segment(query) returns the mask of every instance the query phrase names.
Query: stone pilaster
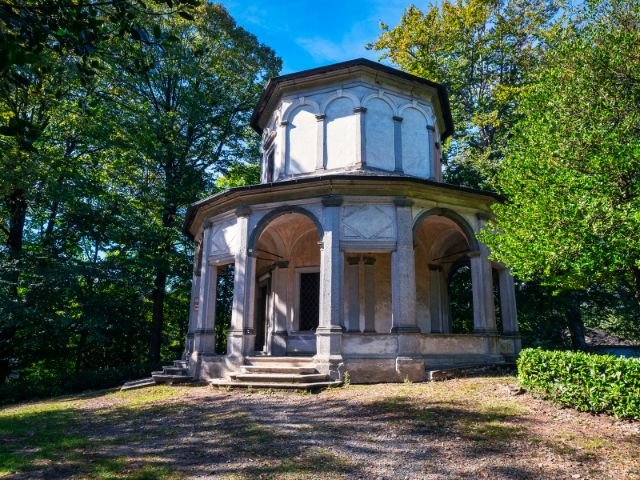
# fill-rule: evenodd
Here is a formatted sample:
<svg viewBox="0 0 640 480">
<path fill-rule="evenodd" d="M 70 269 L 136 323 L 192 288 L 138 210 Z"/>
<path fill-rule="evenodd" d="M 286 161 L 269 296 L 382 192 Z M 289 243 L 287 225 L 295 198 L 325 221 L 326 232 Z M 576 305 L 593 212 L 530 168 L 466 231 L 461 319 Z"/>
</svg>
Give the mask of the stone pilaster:
<svg viewBox="0 0 640 480">
<path fill-rule="evenodd" d="M 393 117 L 394 125 L 394 151 L 395 167 L 395 171 L 401 173 L 403 172 L 402 157 L 402 129 L 401 131 L 403 117 L 395 116 Z"/>
<path fill-rule="evenodd" d="M 434 137 L 435 131 L 435 127 L 429 125 L 427 126 L 428 138 L 428 154 L 427 158 L 431 158 L 431 162 L 428 162 L 429 171 L 428 173 L 428 177 L 433 180 L 436 180 L 435 169 L 436 171 L 436 164 L 434 152 L 435 152 Z"/>
<path fill-rule="evenodd" d="M 348 257 L 347 260 L 345 284 L 347 296 L 346 328 L 347 332 L 358 332 L 360 329 L 360 266 L 361 257 Z"/>
<path fill-rule="evenodd" d="M 416 321 L 415 294 L 416 290 L 413 239 L 413 220 L 411 208 L 412 201 L 405 198 L 396 198 L 397 246 L 391 257 L 392 267 L 392 332 L 404 333 L 413 332 L 419 332 Z"/>
<path fill-rule="evenodd" d="M 364 257 L 364 332 L 375 332 L 375 305 L 376 301 L 375 292 L 375 257 Z"/>
<path fill-rule="evenodd" d="M 357 107 L 353 109 L 353 111 L 356 117 L 356 127 L 355 131 L 356 149 L 356 165 L 363 167 L 366 165 L 366 154 L 365 123 L 365 114 L 368 110 L 364 107 Z"/>
<path fill-rule="evenodd" d="M 342 203 L 342 197 L 325 197 L 323 201 L 324 210 L 323 214 L 324 220 L 323 224 L 324 232 L 322 240 L 320 274 L 320 302 L 319 325 L 316 331 L 316 362 L 319 369 L 335 378 L 341 377 L 340 367 L 342 359 L 342 338 L 343 330 L 341 317 L 343 308 L 342 296 L 343 278 L 343 256 L 340 250 L 340 207 Z"/>
<path fill-rule="evenodd" d="M 326 115 L 317 114 L 315 117 L 317 121 L 317 128 L 316 151 L 316 171 L 320 171 L 326 169 L 326 156 L 325 133 L 325 121 Z"/>
</svg>

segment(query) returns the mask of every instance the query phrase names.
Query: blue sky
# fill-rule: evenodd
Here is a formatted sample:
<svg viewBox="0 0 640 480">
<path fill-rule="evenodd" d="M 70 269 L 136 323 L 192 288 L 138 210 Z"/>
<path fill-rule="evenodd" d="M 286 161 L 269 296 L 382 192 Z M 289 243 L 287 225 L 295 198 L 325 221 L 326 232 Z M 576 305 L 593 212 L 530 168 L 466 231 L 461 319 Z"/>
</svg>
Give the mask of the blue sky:
<svg viewBox="0 0 640 480">
<path fill-rule="evenodd" d="M 393 27 L 398 23 L 404 10 L 412 2 L 408 0 L 329 0 L 325 1 L 299 0 L 227 0 L 222 2 L 237 22 L 247 30 L 256 35 L 261 42 L 273 48 L 283 60 L 282 74 L 288 73 L 361 57 L 376 60 L 379 54 L 365 49 L 366 43 L 374 41 L 380 32 L 379 25 L 380 20 Z M 425 7 L 428 2 L 417 2 L 419 6 Z"/>
</svg>

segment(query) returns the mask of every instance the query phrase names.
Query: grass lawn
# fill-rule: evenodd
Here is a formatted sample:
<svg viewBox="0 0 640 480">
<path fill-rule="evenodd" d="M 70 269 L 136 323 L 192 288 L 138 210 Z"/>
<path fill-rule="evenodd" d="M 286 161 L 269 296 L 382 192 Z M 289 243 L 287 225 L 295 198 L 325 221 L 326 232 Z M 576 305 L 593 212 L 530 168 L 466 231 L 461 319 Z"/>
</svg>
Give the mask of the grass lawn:
<svg viewBox="0 0 640 480">
<path fill-rule="evenodd" d="M 508 387 L 515 385 L 515 378 L 489 376 L 422 384 L 355 385 L 314 394 L 290 392 L 259 392 L 214 390 L 208 387 L 152 387 L 134 391 L 83 395 L 20 405 L 0 409 L 0 478 L 21 478 L 169 479 L 196 478 L 206 479 L 301 478 L 515 479 L 538 478 L 640 479 L 640 424 L 563 409 L 527 394 L 512 396 Z"/>
</svg>

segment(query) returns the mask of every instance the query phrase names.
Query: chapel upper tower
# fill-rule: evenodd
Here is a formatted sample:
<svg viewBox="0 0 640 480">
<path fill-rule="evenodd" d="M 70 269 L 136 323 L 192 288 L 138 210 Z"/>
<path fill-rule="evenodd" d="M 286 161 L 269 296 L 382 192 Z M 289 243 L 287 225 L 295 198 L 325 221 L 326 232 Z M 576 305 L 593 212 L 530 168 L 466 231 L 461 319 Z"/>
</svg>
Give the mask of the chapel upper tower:
<svg viewBox="0 0 640 480">
<path fill-rule="evenodd" d="M 365 59 L 358 59 L 278 77 L 270 80 L 253 114 L 251 125 L 262 137 L 261 183 L 269 183 L 302 176 L 313 176 L 328 173 L 393 174 L 441 181 L 441 142 L 454 131 L 447 94 L 444 86 Z"/>
</svg>

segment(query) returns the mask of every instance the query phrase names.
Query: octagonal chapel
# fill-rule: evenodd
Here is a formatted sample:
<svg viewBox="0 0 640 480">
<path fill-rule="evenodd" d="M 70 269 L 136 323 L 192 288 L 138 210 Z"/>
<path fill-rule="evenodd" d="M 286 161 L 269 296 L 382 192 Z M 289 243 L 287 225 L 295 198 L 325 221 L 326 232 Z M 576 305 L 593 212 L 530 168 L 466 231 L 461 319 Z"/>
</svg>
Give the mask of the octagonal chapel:
<svg viewBox="0 0 640 480">
<path fill-rule="evenodd" d="M 310 386 L 341 381 L 347 371 L 351 382 L 422 381 L 429 370 L 459 365 L 499 364 L 512 361 L 520 349 L 513 280 L 506 268 L 489 260 L 487 249 L 475 236 L 490 216 L 490 205 L 502 199 L 492 193 L 441 183 L 441 142 L 454 131 L 446 90 L 443 86 L 365 59 L 360 59 L 274 78 L 268 84 L 254 112 L 251 125 L 262 137 L 261 184 L 229 189 L 193 204 L 189 209 L 183 230 L 196 242 L 190 317 L 185 356 L 191 376 L 219 384 L 249 382 L 258 385 L 297 384 Z M 217 351 L 216 318 L 220 318 L 221 272 L 226 272 L 233 292 L 225 351 Z M 452 293 L 460 297 L 459 289 L 468 289 L 470 326 L 460 334 L 453 317 Z M 461 269 L 467 272 L 470 281 L 452 284 Z"/>
</svg>

